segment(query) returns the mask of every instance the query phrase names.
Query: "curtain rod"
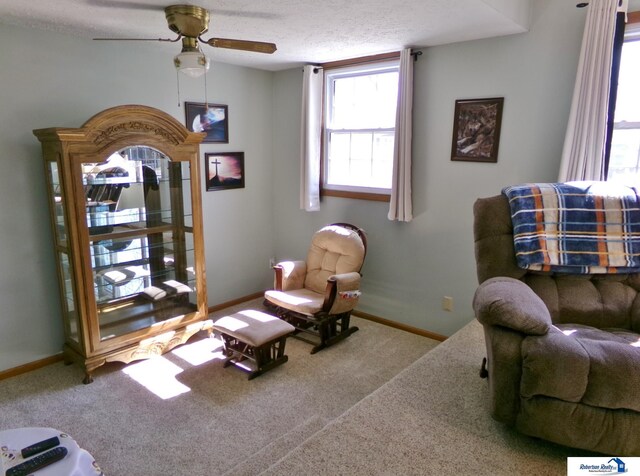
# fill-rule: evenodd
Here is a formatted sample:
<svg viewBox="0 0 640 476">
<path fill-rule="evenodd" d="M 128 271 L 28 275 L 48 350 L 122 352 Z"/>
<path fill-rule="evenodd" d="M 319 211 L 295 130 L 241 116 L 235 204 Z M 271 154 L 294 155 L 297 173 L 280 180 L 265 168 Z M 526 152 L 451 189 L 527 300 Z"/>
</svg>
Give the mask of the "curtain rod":
<svg viewBox="0 0 640 476">
<path fill-rule="evenodd" d="M 589 2 L 582 2 L 575 5 L 578 8 L 583 8 L 589 5 Z M 618 0 L 618 7 L 620 7 L 623 5 L 624 1 L 622 0 Z"/>
<path fill-rule="evenodd" d="M 339 68 L 339 67 L 378 62 L 396 59 L 400 57 L 400 52 L 386 53 L 342 60 L 334 61 L 323 63 L 319 65 L 321 68 L 328 69 Z"/>
<path fill-rule="evenodd" d="M 392 53 L 386 53 L 378 55 L 369 56 L 358 58 L 351 60 L 342 60 L 320 64 L 315 64 L 314 73 L 318 73 L 322 69 L 335 69 L 343 66 L 347 66 L 370 63 L 379 62 L 392 59 L 399 58 L 401 52 L 396 52 Z M 422 50 L 411 51 L 411 55 L 416 62 L 419 56 L 423 54 Z"/>
</svg>

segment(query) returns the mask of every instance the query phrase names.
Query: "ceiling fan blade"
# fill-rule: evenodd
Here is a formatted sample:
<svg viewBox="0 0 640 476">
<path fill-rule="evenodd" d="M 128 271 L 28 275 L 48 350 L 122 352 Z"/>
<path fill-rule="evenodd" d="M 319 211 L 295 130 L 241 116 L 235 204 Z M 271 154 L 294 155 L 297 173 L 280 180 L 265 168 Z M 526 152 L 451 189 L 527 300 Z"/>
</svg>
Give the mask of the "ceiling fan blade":
<svg viewBox="0 0 640 476">
<path fill-rule="evenodd" d="M 221 38 L 212 38 L 208 40 L 200 40 L 214 47 L 232 49 L 254 52 L 270 54 L 274 53 L 277 49 L 276 45 L 273 43 L 253 41 Z"/>
<path fill-rule="evenodd" d="M 175 42 L 180 41 L 181 37 L 180 35 L 177 39 L 155 38 L 93 38 L 93 40 L 98 41 L 152 41 L 171 42 Z"/>
</svg>

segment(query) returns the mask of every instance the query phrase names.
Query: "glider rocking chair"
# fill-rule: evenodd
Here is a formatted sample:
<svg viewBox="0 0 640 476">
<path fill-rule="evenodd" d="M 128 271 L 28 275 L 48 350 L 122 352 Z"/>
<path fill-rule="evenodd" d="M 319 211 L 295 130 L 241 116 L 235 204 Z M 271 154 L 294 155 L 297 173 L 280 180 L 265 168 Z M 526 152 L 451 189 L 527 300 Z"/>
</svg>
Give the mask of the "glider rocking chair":
<svg viewBox="0 0 640 476">
<path fill-rule="evenodd" d="M 367 244 L 365 232 L 356 226 L 344 223 L 335 223 L 324 227 L 315 233 L 305 261 L 283 261 L 274 266 L 275 276 L 273 290 L 266 291 L 264 305 L 272 312 L 295 327 L 294 337 L 315 345 L 311 351 L 313 354 L 344 339 L 359 329 L 350 325 L 350 316 L 360 297 L 361 270 L 366 253 Z"/>
</svg>

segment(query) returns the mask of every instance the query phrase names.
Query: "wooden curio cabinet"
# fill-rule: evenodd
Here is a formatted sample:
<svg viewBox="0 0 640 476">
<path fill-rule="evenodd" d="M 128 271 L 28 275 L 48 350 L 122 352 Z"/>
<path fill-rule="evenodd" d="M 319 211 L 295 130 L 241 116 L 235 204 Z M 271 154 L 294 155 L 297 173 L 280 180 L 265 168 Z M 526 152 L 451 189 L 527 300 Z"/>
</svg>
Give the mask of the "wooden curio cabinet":
<svg viewBox="0 0 640 476">
<path fill-rule="evenodd" d="M 33 131 L 42 144 L 65 332 L 64 356 L 67 363 L 78 362 L 85 368 L 85 383 L 91 383 L 93 370 L 109 361 L 129 362 L 163 353 L 184 342 L 198 331 L 211 329 L 211 321 L 207 320 L 207 307 L 199 174 L 199 146 L 204 134 L 190 132 L 174 118 L 159 110 L 145 106 L 129 105 L 108 109 L 91 118 L 80 128 L 47 128 Z"/>
</svg>

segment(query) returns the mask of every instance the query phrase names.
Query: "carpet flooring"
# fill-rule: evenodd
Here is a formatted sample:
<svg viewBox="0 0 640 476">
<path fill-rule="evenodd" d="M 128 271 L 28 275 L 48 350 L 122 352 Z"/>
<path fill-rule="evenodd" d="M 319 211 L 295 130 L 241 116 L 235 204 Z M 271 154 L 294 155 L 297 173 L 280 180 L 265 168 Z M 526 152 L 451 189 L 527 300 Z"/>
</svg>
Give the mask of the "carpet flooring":
<svg viewBox="0 0 640 476">
<path fill-rule="evenodd" d="M 488 413 L 488 396 L 487 381 L 480 378 L 478 372 L 484 352 L 484 339 L 481 326 L 476 320 L 472 322 L 323 428 L 262 474 L 273 476 L 308 474 L 323 475 L 567 475 L 567 456 L 598 456 L 591 453 L 564 447 L 522 435 L 493 420 Z"/>
<path fill-rule="evenodd" d="M 311 346 L 295 339 L 288 339 L 286 349 L 289 359 L 287 363 L 251 381 L 238 368 L 222 368 L 221 341 L 200 336 L 160 357 L 125 365 L 116 363 L 103 366 L 94 372 L 94 382 L 88 385 L 81 384 L 83 373 L 78 366 L 59 363 L 0 382 L 0 429 L 28 427 L 52 427 L 69 434 L 85 449 L 91 453 L 107 476 L 256 474 L 268 470 L 303 442 L 439 344 L 432 340 L 358 318 L 351 319 L 361 329 L 345 341 L 314 355 L 309 354 Z M 260 299 L 213 314 L 212 319 L 245 308 L 261 309 Z"/>
<path fill-rule="evenodd" d="M 442 343 L 358 318 L 352 320 L 361 330 L 337 345 L 310 356 L 310 345 L 290 338 L 286 345 L 289 362 L 249 382 L 238 368 L 222 369 L 221 341 L 200 337 L 159 358 L 128 365 L 114 364 L 97 369 L 93 384 L 81 385 L 82 371 L 76 366 L 57 364 L 0 382 L 0 429 L 36 426 L 52 427 L 68 433 L 93 455 L 107 476 L 150 475 L 247 475 L 289 476 L 308 475 L 566 475 L 566 457 L 595 455 L 520 435 L 489 417 L 487 381 L 477 376 L 484 349 L 482 328 L 475 320 Z M 213 318 L 244 308 L 260 308 L 260 300 L 213 314 Z"/>
</svg>

